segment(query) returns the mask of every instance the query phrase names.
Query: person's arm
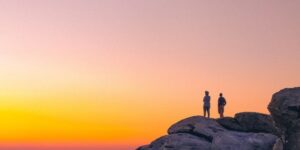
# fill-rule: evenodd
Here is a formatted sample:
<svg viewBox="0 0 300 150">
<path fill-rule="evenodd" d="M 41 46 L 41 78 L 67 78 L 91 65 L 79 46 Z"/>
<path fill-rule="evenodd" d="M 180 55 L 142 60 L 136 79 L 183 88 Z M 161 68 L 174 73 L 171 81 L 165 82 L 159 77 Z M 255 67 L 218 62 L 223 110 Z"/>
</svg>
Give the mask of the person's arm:
<svg viewBox="0 0 300 150">
<path fill-rule="evenodd" d="M 224 107 L 227 103 L 225 97 L 224 99 Z"/>
</svg>

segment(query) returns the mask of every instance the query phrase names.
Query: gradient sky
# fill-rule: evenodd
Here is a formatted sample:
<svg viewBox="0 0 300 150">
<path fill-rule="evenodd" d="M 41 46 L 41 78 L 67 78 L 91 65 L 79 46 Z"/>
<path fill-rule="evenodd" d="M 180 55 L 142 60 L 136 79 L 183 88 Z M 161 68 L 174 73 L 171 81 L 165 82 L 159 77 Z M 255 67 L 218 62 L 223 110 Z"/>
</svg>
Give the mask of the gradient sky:
<svg viewBox="0 0 300 150">
<path fill-rule="evenodd" d="M 216 103 L 218 93 L 223 92 L 228 102 L 225 112 L 226 116 L 233 116 L 236 112 L 249 111 L 268 113 L 266 108 L 272 94 L 282 88 L 300 86 L 300 1 L 271 1 L 251 0 L 247 1 L 233 0 L 226 1 L 170 0 L 161 1 L 155 0 L 112 0 L 25 0 L 0 0 L 0 136 L 0 147 L 36 147 L 40 148 L 63 147 L 100 147 L 104 149 L 132 149 L 136 146 L 147 143 L 159 136 L 165 134 L 168 127 L 179 120 L 192 115 L 202 114 L 202 99 L 204 90 L 210 90 L 212 97 L 212 116 L 217 117 Z"/>
</svg>

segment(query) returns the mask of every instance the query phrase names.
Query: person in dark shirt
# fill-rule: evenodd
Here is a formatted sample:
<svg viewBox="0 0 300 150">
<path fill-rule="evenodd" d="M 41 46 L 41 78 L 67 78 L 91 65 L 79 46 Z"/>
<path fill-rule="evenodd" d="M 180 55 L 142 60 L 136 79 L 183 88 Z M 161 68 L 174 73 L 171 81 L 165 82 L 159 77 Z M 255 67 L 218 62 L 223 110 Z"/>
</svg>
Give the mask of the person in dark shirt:
<svg viewBox="0 0 300 150">
<path fill-rule="evenodd" d="M 210 99 L 209 92 L 207 91 L 205 91 L 205 95 L 203 99 L 204 105 L 203 104 L 204 117 L 206 117 L 206 113 L 207 113 L 207 117 L 210 118 Z"/>
<path fill-rule="evenodd" d="M 224 98 L 222 93 L 220 93 L 220 95 L 218 96 L 220 96 L 218 100 L 218 111 L 220 115 L 220 118 L 223 118 L 224 116 L 224 108 L 226 104 L 226 102 L 225 98 Z"/>
</svg>

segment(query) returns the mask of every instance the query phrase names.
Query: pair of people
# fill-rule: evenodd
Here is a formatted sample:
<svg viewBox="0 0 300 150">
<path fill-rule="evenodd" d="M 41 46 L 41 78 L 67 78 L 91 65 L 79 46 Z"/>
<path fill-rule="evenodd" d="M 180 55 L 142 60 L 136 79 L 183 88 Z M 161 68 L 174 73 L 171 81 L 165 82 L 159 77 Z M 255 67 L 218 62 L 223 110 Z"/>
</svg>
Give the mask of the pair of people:
<svg viewBox="0 0 300 150">
<path fill-rule="evenodd" d="M 205 95 L 203 99 L 204 104 L 203 106 L 204 116 L 205 118 L 207 113 L 207 117 L 210 118 L 210 99 L 211 99 L 209 95 L 209 92 L 207 91 L 205 91 Z M 226 102 L 225 98 L 224 98 L 222 93 L 219 94 L 218 105 L 218 112 L 220 116 L 220 118 L 223 118 L 224 116 L 224 108 L 226 104 Z"/>
</svg>

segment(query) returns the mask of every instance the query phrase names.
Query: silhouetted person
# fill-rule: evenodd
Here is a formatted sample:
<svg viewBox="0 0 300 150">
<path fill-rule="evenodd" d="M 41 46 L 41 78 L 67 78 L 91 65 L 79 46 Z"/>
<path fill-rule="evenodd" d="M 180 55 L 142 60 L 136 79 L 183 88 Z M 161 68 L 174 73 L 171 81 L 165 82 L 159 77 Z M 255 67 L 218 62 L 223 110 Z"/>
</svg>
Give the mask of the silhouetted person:
<svg viewBox="0 0 300 150">
<path fill-rule="evenodd" d="M 220 115 L 220 118 L 223 118 L 224 116 L 224 108 L 226 104 L 226 102 L 225 98 L 224 98 L 222 93 L 220 93 L 220 95 L 218 96 L 220 96 L 218 100 L 218 111 Z"/>
<path fill-rule="evenodd" d="M 203 104 L 204 117 L 206 117 L 206 112 L 208 116 L 209 119 L 210 117 L 210 99 L 209 92 L 207 91 L 205 91 L 205 95 L 203 99 L 204 105 Z"/>
</svg>

